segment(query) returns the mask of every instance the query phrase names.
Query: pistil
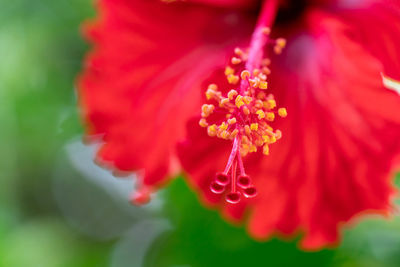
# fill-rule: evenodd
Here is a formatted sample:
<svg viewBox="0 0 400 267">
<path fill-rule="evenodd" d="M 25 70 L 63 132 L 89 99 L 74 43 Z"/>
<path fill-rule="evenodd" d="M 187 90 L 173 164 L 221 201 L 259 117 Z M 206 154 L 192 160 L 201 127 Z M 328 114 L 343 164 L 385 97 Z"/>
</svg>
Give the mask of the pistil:
<svg viewBox="0 0 400 267">
<path fill-rule="evenodd" d="M 202 127 L 206 127 L 209 135 L 224 139 L 233 141 L 232 149 L 223 173 L 217 173 L 215 180 L 211 185 L 212 192 L 219 194 L 225 193 L 226 187 L 230 186 L 230 191 L 225 197 L 227 202 L 235 204 L 241 200 L 241 192 L 247 199 L 256 196 L 257 190 L 252 184 L 250 177 L 246 174 L 242 158 L 249 153 L 257 152 L 259 147 L 264 155 L 269 155 L 269 145 L 280 139 L 282 135 L 281 131 L 275 130 L 270 126 L 270 122 L 274 121 L 276 116 L 287 117 L 287 112 L 285 108 L 280 108 L 276 111 L 276 102 L 273 95 L 265 93 L 268 88 L 267 76 L 271 73 L 269 68 L 270 60 L 264 56 L 265 46 L 272 44 L 274 52 L 279 54 L 287 42 L 282 38 L 275 40 L 270 39 L 270 28 L 275 18 L 278 7 L 278 0 L 265 0 L 257 24 L 253 33 L 248 51 L 236 48 L 229 64 L 225 70 L 228 85 L 223 85 L 221 91 L 216 84 L 209 85 L 206 94 L 207 99 L 218 104 L 203 104 L 202 109 L 202 118 L 198 124 Z M 212 116 L 217 113 L 225 113 L 227 118 L 218 124 L 214 123 L 210 125 L 209 121 L 213 121 Z M 237 89 L 226 90 L 229 85 L 235 85 Z"/>
</svg>

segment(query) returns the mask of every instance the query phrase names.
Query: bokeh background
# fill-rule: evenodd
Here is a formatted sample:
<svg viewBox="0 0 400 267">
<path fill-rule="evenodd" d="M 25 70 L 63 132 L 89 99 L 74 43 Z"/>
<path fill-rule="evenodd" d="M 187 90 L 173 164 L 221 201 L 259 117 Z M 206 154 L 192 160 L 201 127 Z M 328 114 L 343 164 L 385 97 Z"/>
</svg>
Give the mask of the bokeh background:
<svg viewBox="0 0 400 267">
<path fill-rule="evenodd" d="M 91 0 L 0 0 L 0 267 L 132 267 L 259 266 L 322 266 L 361 267 L 400 266 L 400 218 L 394 216 L 389 220 L 377 217 L 364 220 L 344 230 L 342 243 L 336 248 L 313 252 L 305 252 L 297 249 L 296 240 L 284 241 L 273 238 L 269 242 L 259 243 L 250 239 L 242 228 L 228 225 L 214 212 L 201 207 L 183 179 L 179 178 L 166 189 L 160 192 L 151 204 L 140 208 L 131 206 L 127 201 L 129 193 L 133 186 L 132 177 L 117 179 L 91 162 L 96 148 L 82 145 L 82 128 L 79 121 L 74 88 L 74 80 L 81 67 L 82 57 L 89 47 L 82 39 L 79 32 L 80 22 L 95 15 Z"/>
</svg>

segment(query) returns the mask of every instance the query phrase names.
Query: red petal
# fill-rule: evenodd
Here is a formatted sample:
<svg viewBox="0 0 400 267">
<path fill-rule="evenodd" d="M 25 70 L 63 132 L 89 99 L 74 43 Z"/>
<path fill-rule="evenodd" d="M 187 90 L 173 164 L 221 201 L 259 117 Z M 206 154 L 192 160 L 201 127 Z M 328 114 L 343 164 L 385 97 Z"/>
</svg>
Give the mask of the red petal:
<svg viewBox="0 0 400 267">
<path fill-rule="evenodd" d="M 246 23 L 252 23 L 249 19 L 232 10 L 213 9 L 203 6 L 179 2 L 167 4 L 157 0 L 101 0 L 98 7 L 100 14 L 99 18 L 85 28 L 85 36 L 93 42 L 94 48 L 86 60 L 85 68 L 79 82 L 80 101 L 84 117 L 88 126 L 87 131 L 89 136 L 102 135 L 104 143 L 99 151 L 98 158 L 114 168 L 124 171 L 130 171 L 145 168 L 144 185 L 160 185 L 172 171 L 171 163 L 174 158 L 176 141 L 182 136 L 184 124 L 188 117 L 198 113 L 200 109 L 200 95 L 202 91 L 200 83 L 206 79 L 217 65 L 223 64 L 234 45 L 241 41 L 248 28 Z"/>
<path fill-rule="evenodd" d="M 241 8 L 255 8 L 258 0 L 188 0 L 186 1 L 197 3 L 202 3 L 207 5 L 211 5 L 219 7 Z"/>
<path fill-rule="evenodd" d="M 287 235 L 301 229 L 305 234 L 302 244 L 303 248 L 314 249 L 338 242 L 338 227 L 360 213 L 375 213 L 388 214 L 390 207 L 390 199 L 394 191 L 391 181 L 391 173 L 396 156 L 400 156 L 400 116 L 400 97 L 394 92 L 383 87 L 381 76 L 383 64 L 366 49 L 364 43 L 358 43 L 348 37 L 348 26 L 335 18 L 319 12 L 310 12 L 305 26 L 310 30 L 292 36 L 288 41 L 288 50 L 281 56 L 273 59 L 270 86 L 279 104 L 288 108 L 289 117 L 274 124 L 283 131 L 283 138 L 271 147 L 270 156 L 250 155 L 245 159 L 245 166 L 259 192 L 257 197 L 238 206 L 228 205 L 218 196 L 211 193 L 209 187 L 215 173 L 223 169 L 232 144 L 208 136 L 203 129 L 189 126 L 188 138 L 179 148 L 181 161 L 192 182 L 209 203 L 213 203 L 226 207 L 226 213 L 236 220 L 243 218 L 246 207 L 250 212 L 248 228 L 255 238 L 266 238 L 272 233 L 277 232 Z"/>
<path fill-rule="evenodd" d="M 385 68 L 384 71 L 386 75 L 399 80 L 400 78 L 400 51 L 399 47 L 400 41 L 400 2 L 396 0 L 382 0 L 372 4 L 370 4 L 366 7 L 343 12 L 342 20 L 351 25 L 353 29 L 349 35 L 356 41 L 363 44 L 367 49 L 383 63 Z"/>
</svg>

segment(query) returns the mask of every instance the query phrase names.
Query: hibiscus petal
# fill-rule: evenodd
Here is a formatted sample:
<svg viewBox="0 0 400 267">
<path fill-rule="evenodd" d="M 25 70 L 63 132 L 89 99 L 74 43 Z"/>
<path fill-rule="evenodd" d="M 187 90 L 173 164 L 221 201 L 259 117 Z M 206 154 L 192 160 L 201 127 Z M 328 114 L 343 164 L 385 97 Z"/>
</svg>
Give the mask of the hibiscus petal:
<svg viewBox="0 0 400 267">
<path fill-rule="evenodd" d="M 211 195 L 209 185 L 217 171 L 222 170 L 230 148 L 230 143 L 208 137 L 200 128 L 196 130 L 189 126 L 188 139 L 179 146 L 179 153 L 182 164 L 189 175 L 190 181 L 208 202 L 224 208 L 226 214 L 237 220 L 243 219 L 245 214 L 249 214 L 248 230 L 255 238 L 264 239 L 276 232 L 288 235 L 300 230 L 305 234 L 302 243 L 302 248 L 315 249 L 338 242 L 338 227 L 360 213 L 373 213 L 388 214 L 390 210 L 390 201 L 394 191 L 390 178 L 395 158 L 400 155 L 400 145 L 398 141 L 400 134 L 400 98 L 396 93 L 384 88 L 381 77 L 385 63 L 378 60 L 363 43 L 358 43 L 347 35 L 352 29 L 336 17 L 317 11 L 309 11 L 303 32 L 298 31 L 289 38 L 287 51 L 283 55 L 273 59 L 270 85 L 277 101 L 288 109 L 289 115 L 287 119 L 277 122 L 275 126 L 283 131 L 283 139 L 271 146 L 270 156 L 266 157 L 259 154 L 246 156 L 245 165 L 259 192 L 256 198 L 237 207 L 224 203 L 220 196 Z"/>
<path fill-rule="evenodd" d="M 366 48 L 384 64 L 384 73 L 394 79 L 400 80 L 400 51 L 399 47 L 400 41 L 400 2 L 396 0 L 380 0 L 374 2 L 366 7 L 343 11 L 341 15 L 343 20 L 347 23 L 352 25 L 352 29 L 350 35 L 357 42 L 363 43 Z"/>
<path fill-rule="evenodd" d="M 247 8 L 249 9 L 254 8 L 257 6 L 258 0 L 188 0 L 186 1 L 197 3 L 202 3 L 207 5 L 211 5 L 219 7 L 241 8 Z"/>
<path fill-rule="evenodd" d="M 245 15 L 241 15 L 236 11 L 221 9 L 214 9 L 204 6 L 179 2 L 167 4 L 157 0 L 101 0 L 98 5 L 99 17 L 85 28 L 85 35 L 93 44 L 93 49 L 87 58 L 84 71 L 79 81 L 80 102 L 87 127 L 87 135 L 92 136 L 101 135 L 103 143 L 98 154 L 98 159 L 109 167 L 124 171 L 145 169 L 143 184 L 157 186 L 164 182 L 167 174 L 171 174 L 176 142 L 182 135 L 185 121 L 190 116 L 199 112 L 201 88 L 200 84 L 216 66 L 224 63 L 233 46 L 242 39 L 248 28 L 246 23 L 253 23 Z"/>
</svg>

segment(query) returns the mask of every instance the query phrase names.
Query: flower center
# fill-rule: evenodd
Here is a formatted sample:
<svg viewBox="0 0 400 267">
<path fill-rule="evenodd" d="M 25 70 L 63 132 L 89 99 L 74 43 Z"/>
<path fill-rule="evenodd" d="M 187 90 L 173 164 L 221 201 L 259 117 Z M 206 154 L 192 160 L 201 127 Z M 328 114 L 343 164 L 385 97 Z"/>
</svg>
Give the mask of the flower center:
<svg viewBox="0 0 400 267">
<path fill-rule="evenodd" d="M 216 174 L 215 180 L 211 183 L 211 191 L 217 194 L 223 194 L 229 185 L 231 191 L 226 194 L 226 201 L 234 204 L 239 202 L 242 194 L 247 198 L 256 197 L 257 191 L 250 178 L 245 171 L 242 158 L 249 153 L 260 151 L 265 155 L 269 155 L 269 145 L 274 143 L 281 138 L 282 134 L 280 130 L 274 130 L 269 123 L 274 121 L 277 115 L 281 117 L 287 117 L 287 112 L 285 108 L 278 108 L 273 95 L 268 93 L 268 86 L 267 77 L 271 72 L 269 68 L 270 59 L 263 54 L 265 45 L 272 45 L 274 53 L 280 54 L 286 43 L 285 39 L 281 38 L 273 40 L 269 37 L 270 31 L 270 26 L 274 20 L 277 9 L 277 0 L 266 0 L 253 35 L 250 46 L 246 51 L 236 48 L 229 64 L 225 69 L 225 75 L 229 86 L 235 86 L 235 89 L 220 88 L 215 84 L 210 84 L 205 94 L 207 99 L 210 103 L 203 105 L 199 125 L 206 128 L 209 136 L 233 141 L 232 150 L 224 171 Z"/>
</svg>

